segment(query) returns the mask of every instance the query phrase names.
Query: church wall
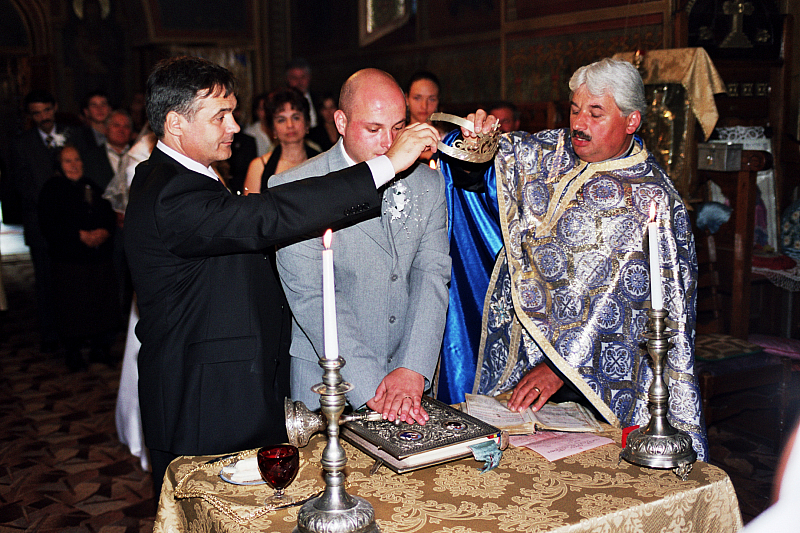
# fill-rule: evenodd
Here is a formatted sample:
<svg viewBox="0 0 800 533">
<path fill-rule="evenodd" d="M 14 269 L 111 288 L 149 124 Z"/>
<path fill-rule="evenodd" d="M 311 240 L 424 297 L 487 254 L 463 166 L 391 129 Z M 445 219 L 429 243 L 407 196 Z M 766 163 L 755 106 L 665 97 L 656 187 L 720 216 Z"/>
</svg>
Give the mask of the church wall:
<svg viewBox="0 0 800 533">
<path fill-rule="evenodd" d="M 507 1 L 436 2 L 432 0 L 418 0 L 416 12 L 405 26 L 367 47 L 358 47 L 355 21 L 359 1 L 350 0 L 339 3 L 351 22 L 338 21 L 324 9 L 320 19 L 331 22 L 329 30 L 320 30 L 316 22 L 295 24 L 292 29 L 292 48 L 308 59 L 314 70 L 314 87 L 319 90 L 336 90 L 349 73 L 365 66 L 373 66 L 390 71 L 402 85 L 416 70 L 425 69 L 436 73 L 442 81 L 441 107 L 446 110 L 448 104 L 484 103 L 503 98 L 527 103 L 568 99 L 567 81 L 572 72 L 579 66 L 623 50 L 661 48 L 671 40 L 670 1 L 640 2 L 634 5 L 622 0 L 604 0 L 591 3 L 592 9 L 586 10 L 586 2 L 571 1 L 554 3 Z M 318 0 L 293 0 L 292 8 L 301 20 L 305 14 L 313 13 Z M 318 40 L 315 46 L 308 45 L 313 38 Z"/>
<path fill-rule="evenodd" d="M 576 67 L 623 50 L 672 47 L 672 13 L 686 4 L 686 0 L 616 0 L 540 2 L 531 0 L 416 0 L 416 9 L 406 24 L 373 44 L 361 48 L 358 41 L 358 0 L 220 0 L 210 3 L 187 0 L 83 0 L 80 4 L 110 6 L 109 16 L 95 24 L 103 37 L 81 41 L 75 35 L 87 32 L 87 20 L 78 21 L 73 14 L 72 0 L 7 0 L 23 10 L 36 6 L 25 22 L 32 57 L 45 58 L 52 71 L 35 83 L 49 82 L 64 110 L 77 111 L 77 99 L 92 86 L 108 86 L 119 104 L 126 104 L 134 92 L 141 91 L 152 64 L 178 47 L 213 47 L 243 50 L 254 92 L 271 89 L 282 81 L 284 63 L 293 56 L 306 57 L 314 68 L 314 91 L 337 91 L 345 77 L 361 67 L 372 66 L 390 71 L 402 85 L 415 70 L 430 69 L 442 78 L 442 105 L 483 103 L 501 98 L 530 103 L 565 99 L 568 95 L 567 80 Z M 797 117 L 798 71 L 795 67 L 792 82 L 792 114 Z M 782 0 L 783 11 L 797 12 L 798 5 Z"/>
</svg>

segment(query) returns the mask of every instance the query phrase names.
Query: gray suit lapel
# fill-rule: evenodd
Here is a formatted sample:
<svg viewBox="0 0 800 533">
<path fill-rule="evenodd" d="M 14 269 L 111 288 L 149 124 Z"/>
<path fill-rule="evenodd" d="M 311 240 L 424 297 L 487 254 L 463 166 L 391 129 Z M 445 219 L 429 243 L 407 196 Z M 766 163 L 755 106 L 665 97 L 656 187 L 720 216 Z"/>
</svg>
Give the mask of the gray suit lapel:
<svg viewBox="0 0 800 533">
<path fill-rule="evenodd" d="M 388 237 L 388 230 L 384 230 L 382 219 L 385 217 L 383 213 L 385 206 L 382 201 L 381 212 L 380 218 L 371 218 L 358 223 L 355 227 L 364 232 L 368 237 L 374 241 L 387 253 L 391 255 L 393 246 Z M 343 139 L 340 139 L 334 147 L 328 151 L 329 156 L 330 171 L 336 171 L 347 167 L 347 162 L 344 158 L 341 145 Z"/>
</svg>

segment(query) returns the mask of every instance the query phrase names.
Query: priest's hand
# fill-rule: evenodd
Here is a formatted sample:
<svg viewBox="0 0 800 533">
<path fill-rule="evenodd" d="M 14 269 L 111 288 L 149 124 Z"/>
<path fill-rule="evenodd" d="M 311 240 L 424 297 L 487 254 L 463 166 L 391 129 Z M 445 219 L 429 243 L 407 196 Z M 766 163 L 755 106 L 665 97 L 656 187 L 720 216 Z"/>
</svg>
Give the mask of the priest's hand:
<svg viewBox="0 0 800 533">
<path fill-rule="evenodd" d="M 557 390 L 563 385 L 563 381 L 545 364 L 542 363 L 536 366 L 523 377 L 515 387 L 507 405 L 511 411 L 521 412 L 532 404 L 532 411 L 538 411 Z"/>
<path fill-rule="evenodd" d="M 465 138 L 476 138 L 478 133 L 486 134 L 492 131 L 497 120 L 497 118 L 492 115 L 488 115 L 484 110 L 479 109 L 474 113 L 469 114 L 466 118 L 466 120 L 473 123 L 475 132 L 472 132 L 461 127 L 462 136 Z"/>
<path fill-rule="evenodd" d="M 366 403 L 369 408 L 382 414 L 383 419 L 392 421 L 396 419 L 411 424 L 415 422 L 424 425 L 430 417 L 421 406 L 421 400 L 425 382 L 424 376 L 406 368 L 400 367 L 389 373 L 380 383 L 373 398 Z"/>
<path fill-rule="evenodd" d="M 428 123 L 414 123 L 401 130 L 394 139 L 391 146 L 388 150 L 385 155 L 388 156 L 394 168 L 395 173 L 399 173 L 414 164 L 423 152 L 429 150 L 434 154 L 437 150 L 437 144 L 441 137 L 436 129 Z"/>
</svg>

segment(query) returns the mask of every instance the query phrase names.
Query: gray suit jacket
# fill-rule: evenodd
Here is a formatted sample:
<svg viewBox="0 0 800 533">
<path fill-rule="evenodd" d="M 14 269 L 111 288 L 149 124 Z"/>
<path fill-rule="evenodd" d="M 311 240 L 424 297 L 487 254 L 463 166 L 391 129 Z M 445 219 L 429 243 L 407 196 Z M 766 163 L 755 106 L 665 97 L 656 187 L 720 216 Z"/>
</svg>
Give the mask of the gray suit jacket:
<svg viewBox="0 0 800 533">
<path fill-rule="evenodd" d="M 382 216 L 335 230 L 332 241 L 335 270 L 336 302 L 339 351 L 347 363 L 342 372 L 344 379 L 356 387 L 347 395 L 352 406 L 359 407 L 372 397 L 381 381 L 392 370 L 403 367 L 416 371 L 431 380 L 440 351 L 448 302 L 448 286 L 451 268 L 448 239 L 444 179 L 426 165 L 416 164 L 411 173 L 392 182 L 383 193 Z M 292 396 L 314 409 L 319 406 L 319 396 L 309 391 L 313 385 L 322 381 L 322 371 L 316 361 L 324 356 L 322 287 L 322 238 L 315 236 L 279 249 L 277 255 L 278 272 L 294 317 L 290 354 L 292 358 Z M 271 186 L 340 169 L 347 165 L 340 140 L 333 148 L 297 167 L 272 178 Z"/>
</svg>

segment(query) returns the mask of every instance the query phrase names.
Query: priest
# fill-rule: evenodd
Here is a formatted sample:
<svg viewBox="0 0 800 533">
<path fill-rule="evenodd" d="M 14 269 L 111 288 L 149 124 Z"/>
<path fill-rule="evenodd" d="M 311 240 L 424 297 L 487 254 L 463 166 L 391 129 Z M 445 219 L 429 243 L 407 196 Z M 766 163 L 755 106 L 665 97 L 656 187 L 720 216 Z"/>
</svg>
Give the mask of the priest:
<svg viewBox="0 0 800 533">
<path fill-rule="evenodd" d="M 606 59 L 578 69 L 570 79 L 571 101 L 570 128 L 536 133 L 513 132 L 502 136 L 494 164 L 480 179 L 491 185 L 496 175 L 496 195 L 503 245 L 491 273 L 483 307 L 483 323 L 477 355 L 473 392 L 492 395 L 509 391 L 511 410 L 538 409 L 547 401 L 577 400 L 588 405 L 614 426 L 646 425 L 649 418 L 647 404 L 652 372 L 643 343 L 651 300 L 649 263 L 657 260 L 661 271 L 664 306 L 669 312 L 669 326 L 676 334 L 666 362 L 665 376 L 670 388 L 669 421 L 689 434 L 700 459 L 707 459 L 707 441 L 694 367 L 694 336 L 697 265 L 690 220 L 685 207 L 671 181 L 637 135 L 646 107 L 643 82 L 637 70 L 628 62 Z M 453 162 L 443 161 L 443 172 L 460 186 L 475 189 Z M 496 119 L 480 110 L 467 118 L 474 121 L 476 131 L 489 132 Z M 649 255 L 647 241 L 657 238 L 659 257 Z M 647 232 L 651 206 L 655 206 L 655 231 Z M 444 370 L 458 362 L 443 360 Z M 459 268 L 454 259 L 454 278 Z"/>
</svg>

